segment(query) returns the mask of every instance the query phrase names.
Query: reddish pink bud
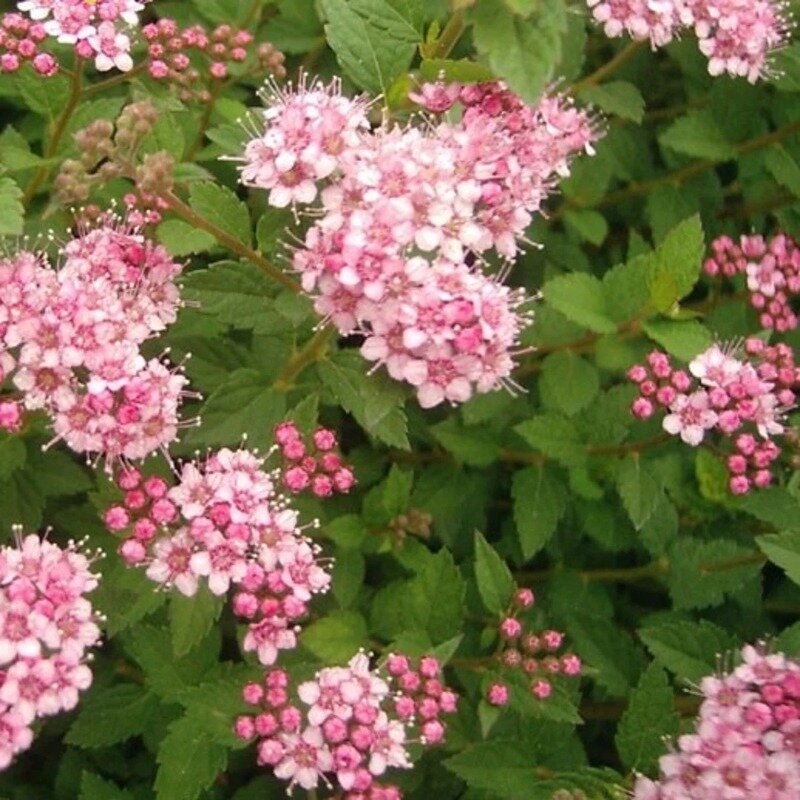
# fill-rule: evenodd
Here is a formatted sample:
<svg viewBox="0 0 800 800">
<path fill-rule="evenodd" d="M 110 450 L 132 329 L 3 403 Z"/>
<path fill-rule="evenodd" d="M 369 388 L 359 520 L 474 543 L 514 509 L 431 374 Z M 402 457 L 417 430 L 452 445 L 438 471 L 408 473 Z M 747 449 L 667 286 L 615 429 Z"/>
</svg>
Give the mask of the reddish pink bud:
<svg viewBox="0 0 800 800">
<path fill-rule="evenodd" d="M 113 506 L 104 513 L 104 522 L 108 529 L 113 532 L 118 532 L 127 528 L 130 522 L 130 518 L 126 509 L 120 506 Z"/>
<path fill-rule="evenodd" d="M 336 447 L 337 443 L 336 437 L 333 431 L 325 428 L 318 428 L 313 435 L 314 446 L 321 451 L 329 451 Z"/>
<path fill-rule="evenodd" d="M 547 680 L 537 680 L 531 686 L 531 691 L 533 695 L 539 699 L 545 699 L 551 695 L 552 691 L 552 686 Z"/>
<path fill-rule="evenodd" d="M 492 706 L 502 707 L 508 704 L 509 696 L 509 691 L 507 685 L 500 683 L 492 683 L 487 692 L 487 700 Z"/>
<path fill-rule="evenodd" d="M 527 609 L 533 606 L 535 601 L 535 596 L 533 590 L 529 588 L 519 588 L 514 595 L 514 604 L 521 609 Z"/>
</svg>

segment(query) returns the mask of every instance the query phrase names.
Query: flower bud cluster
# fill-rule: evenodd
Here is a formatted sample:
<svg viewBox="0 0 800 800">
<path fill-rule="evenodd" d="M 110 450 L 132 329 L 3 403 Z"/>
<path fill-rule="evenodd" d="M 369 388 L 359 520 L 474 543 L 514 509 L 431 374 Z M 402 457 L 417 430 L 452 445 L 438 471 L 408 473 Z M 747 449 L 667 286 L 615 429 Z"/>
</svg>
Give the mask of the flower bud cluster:
<svg viewBox="0 0 800 800">
<path fill-rule="evenodd" d="M 661 777 L 656 781 L 640 776 L 634 790 L 634 800 L 725 800 L 736 797 L 768 798 L 772 800 L 794 800 L 800 796 L 800 662 L 781 653 L 768 654 L 763 646 L 746 645 L 742 651 L 743 662 L 730 673 L 704 678 L 700 685 L 702 700 L 694 732 L 680 736 L 673 751 L 661 757 L 659 762 Z"/>
<path fill-rule="evenodd" d="M 255 74 L 269 73 L 278 78 L 285 78 L 284 55 L 266 41 L 255 46 L 252 34 L 224 23 L 211 31 L 198 24 L 182 29 L 173 19 L 163 18 L 158 21 L 144 26 L 141 32 L 148 43 L 148 73 L 153 79 L 170 84 L 176 88 L 179 98 L 184 102 L 197 101 L 205 104 L 211 101 L 214 86 L 229 77 L 232 65 L 249 62 Z"/>
<path fill-rule="evenodd" d="M 61 43 L 72 45 L 77 57 L 85 59 L 93 59 L 98 71 L 104 72 L 115 68 L 124 72 L 132 69 L 133 63 L 130 53 L 131 46 L 130 29 L 138 25 L 138 15 L 150 0 L 19 0 L 17 8 L 28 15 L 49 36 Z"/>
<path fill-rule="evenodd" d="M 5 13 L 0 20 L 0 73 L 12 73 L 20 69 L 25 62 L 30 62 L 35 72 L 45 77 L 50 77 L 58 72 L 59 66 L 55 57 L 49 52 L 41 50 L 41 43 L 48 37 L 42 23 L 33 22 L 21 13 Z"/>
<path fill-rule="evenodd" d="M 125 168 L 134 162 L 139 145 L 150 132 L 158 117 L 158 110 L 150 101 L 144 100 L 125 105 L 114 124 L 108 120 L 96 120 L 72 135 L 79 152 L 78 158 L 63 160 L 54 182 L 55 191 L 60 202 L 66 204 L 87 201 L 94 186 L 103 186 L 111 180 L 125 174 Z M 172 187 L 172 162 L 165 152 L 146 155 L 136 173 L 137 191 L 148 206 L 158 206 L 155 193 Z"/>
<path fill-rule="evenodd" d="M 63 440 L 73 451 L 104 458 L 108 464 L 118 459 L 141 459 L 175 441 L 179 425 L 178 408 L 185 393 L 186 380 L 182 373 L 159 359 L 145 359 L 140 347 L 175 320 L 180 300 L 174 280 L 181 268 L 161 246 L 155 245 L 126 223 L 105 215 L 96 227 L 84 228 L 60 249 L 61 266 L 57 271 L 51 268 L 42 254 L 24 251 L 0 259 L 0 381 L 10 377 L 24 409 L 46 411 L 56 434 L 53 442 Z M 20 421 L 10 405 L 3 405 L 7 428 L 19 428 Z"/>
<path fill-rule="evenodd" d="M 421 126 L 370 128 L 365 98 L 346 99 L 336 81 L 329 86 L 302 81 L 296 88 L 267 87 L 264 98 L 267 108 L 254 123 L 259 133 L 246 144 L 240 176 L 245 184 L 266 190 L 272 206 L 307 206 L 319 199 L 323 208 L 314 210 L 314 223 L 293 255 L 293 267 L 301 274 L 303 288 L 314 296 L 316 311 L 334 323 L 342 334 L 363 334 L 362 355 L 377 367 L 384 366 L 393 378 L 413 385 L 422 407 L 466 401 L 475 392 L 487 392 L 509 383 L 520 332 L 531 316 L 520 311 L 525 294 L 508 288 L 478 268 L 481 255 L 494 250 L 505 260 L 517 256 L 518 242 L 558 177 L 569 174 L 569 159 L 578 152 L 590 151 L 597 134 L 586 114 L 577 110 L 563 96 L 545 97 L 532 109 L 502 84 L 422 87 L 421 100 L 439 112 L 457 98 L 464 109 L 460 122 L 452 123 L 425 117 Z"/>
<path fill-rule="evenodd" d="M 547 630 L 537 633 L 533 632 L 517 617 L 520 613 L 532 607 L 535 599 L 532 589 L 518 589 L 514 598 L 514 611 L 499 622 L 498 631 L 502 644 L 498 659 L 507 673 L 522 673 L 532 696 L 543 701 L 552 694 L 552 678 L 558 675 L 573 677 L 581 675 L 581 659 L 576 655 L 569 653 L 558 655 L 564 641 L 564 634 L 554 630 Z M 486 692 L 486 700 L 493 706 L 502 707 L 508 704 L 510 697 L 509 685 L 504 681 L 498 680 L 491 683 Z"/>
<path fill-rule="evenodd" d="M 769 76 L 769 56 L 786 42 L 792 24 L 785 3 L 778 0 L 757 0 L 746 4 L 736 0 L 661 0 L 655 3 L 644 0 L 586 0 L 595 20 L 602 25 L 606 35 L 613 38 L 626 33 L 637 41 L 649 41 L 653 49 L 667 44 L 687 29 L 695 33 L 700 51 L 708 60 L 708 73 L 713 76 L 727 74 L 733 77 L 744 77 L 752 83 Z"/>
<path fill-rule="evenodd" d="M 298 705 L 290 701 L 290 678 L 284 670 L 275 669 L 266 674 L 263 682 L 246 684 L 243 691 L 244 702 L 254 707 L 253 713 L 239 717 L 234 728 L 237 735 L 244 740 L 257 740 L 258 763 L 271 767 L 276 777 L 287 782 L 289 791 L 296 785 L 306 790 L 315 789 L 321 781 L 341 788 L 345 800 L 399 800 L 402 796 L 398 788 L 377 783 L 389 769 L 408 769 L 412 766 L 408 746 L 415 735 L 423 745 L 436 745 L 443 741 L 446 729 L 440 715 L 455 713 L 458 696 L 441 682 L 439 661 L 431 656 L 423 657 L 415 669 L 406 655 L 390 654 L 386 664 L 387 675 L 370 667 L 369 657 L 362 652 L 353 657 L 346 667 L 325 667 L 313 679 L 297 686 Z"/>
<path fill-rule="evenodd" d="M 107 509 L 103 520 L 112 532 L 126 534 L 119 552 L 129 565 L 144 565 L 149 579 L 192 597 L 203 580 L 214 595 L 223 596 L 232 590 L 233 613 L 247 622 L 248 629 L 244 639 L 244 651 L 254 651 L 263 665 L 274 664 L 279 651 L 296 647 L 297 621 L 306 615 L 311 596 L 328 591 L 331 579 L 317 547 L 303 533 L 298 524 L 298 515 L 275 490 L 280 471 L 268 473 L 263 470 L 264 460 L 246 449 L 232 450 L 225 448 L 210 454 L 204 459 L 183 464 L 173 486 L 158 477 L 144 478 L 137 469 L 123 468 L 116 475 L 116 484 L 123 493 L 122 502 Z"/>
<path fill-rule="evenodd" d="M 705 272 L 712 277 L 721 276 L 732 278 L 739 274 L 745 275 L 750 304 L 759 312 L 759 319 L 762 327 L 784 333 L 798 327 L 798 318 L 790 303 L 800 294 L 800 249 L 795 241 L 787 234 L 779 233 L 767 241 L 760 235 L 741 236 L 737 244 L 728 236 L 720 236 L 711 243 L 712 254 L 704 263 Z"/>
<path fill-rule="evenodd" d="M 89 650 L 100 641 L 98 618 L 86 596 L 97 587 L 97 578 L 90 570 L 90 560 L 71 542 L 65 549 L 34 534 L 24 535 L 16 530 L 17 544 L 0 548 L 0 770 L 6 769 L 16 755 L 30 746 L 33 738 L 32 725 L 36 720 L 74 709 L 80 693 L 92 683 L 92 673 L 86 663 Z"/>
<path fill-rule="evenodd" d="M 308 489 L 314 496 L 321 498 L 328 497 L 335 493 L 348 493 L 355 483 L 355 479 L 352 467 L 344 463 L 340 454 L 335 452 L 338 447 L 338 441 L 335 433 L 330 429 L 318 427 L 310 438 L 310 442 L 305 442 L 297 426 L 293 422 L 289 421 L 278 424 L 274 432 L 274 437 L 282 457 L 282 485 L 295 495 Z"/>
<path fill-rule="evenodd" d="M 750 338 L 745 341 L 743 358 L 734 347 L 723 348 L 715 344 L 690 362 L 688 372 L 674 368 L 667 354 L 657 351 L 651 352 L 645 365 L 634 365 L 628 372 L 628 378 L 638 386 L 639 395 L 632 404 L 632 413 L 640 419 L 648 419 L 659 409 L 667 412 L 663 421 L 664 430 L 692 446 L 698 446 L 712 430 L 731 442 L 731 452 L 726 462 L 730 476 L 729 487 L 733 494 L 744 494 L 754 487 L 763 488 L 772 482 L 771 465 L 782 452 L 773 439 L 786 433 L 783 417 L 794 406 L 800 385 L 800 369 L 795 364 L 792 348 L 782 343 L 769 347 L 759 338 Z"/>
</svg>

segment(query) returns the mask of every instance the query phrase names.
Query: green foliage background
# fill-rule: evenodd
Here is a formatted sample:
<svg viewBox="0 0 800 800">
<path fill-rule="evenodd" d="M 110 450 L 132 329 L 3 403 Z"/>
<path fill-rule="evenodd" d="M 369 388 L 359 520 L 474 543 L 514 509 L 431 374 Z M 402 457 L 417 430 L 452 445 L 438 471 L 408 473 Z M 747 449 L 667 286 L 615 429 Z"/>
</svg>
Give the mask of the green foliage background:
<svg viewBox="0 0 800 800">
<path fill-rule="evenodd" d="M 800 45 L 791 45 L 775 58 L 781 77 L 756 85 L 710 76 L 690 36 L 655 53 L 623 41 L 609 41 L 588 21 L 584 6 L 555 0 L 366 0 L 156 0 L 149 12 L 185 23 L 242 21 L 288 54 L 290 73 L 302 65 L 324 77 L 343 73 L 347 89 L 383 93 L 395 117 L 402 120 L 411 74 L 469 80 L 500 76 L 531 102 L 555 82 L 605 114 L 595 158 L 581 158 L 528 234 L 534 246 L 514 266 L 511 281 L 543 294 L 517 377 L 525 393 L 478 396 L 459 408 L 422 412 L 401 388 L 381 375 L 370 375 L 351 343 L 315 332 L 311 304 L 271 278 L 263 263 L 280 263 L 292 215 L 267 209 L 263 196 L 237 187 L 235 166 L 217 158 L 238 148 L 244 136 L 237 122 L 254 102 L 255 80 L 231 81 L 208 114 L 184 105 L 138 74 L 108 87 L 77 93 L 66 76 L 43 81 L 29 72 L 0 77 L 0 102 L 7 125 L 0 137 L 0 234 L 66 232 L 71 216 L 53 202 L 48 189 L 58 163 L 76 151 L 70 134 L 97 118 L 114 118 L 128 98 L 150 97 L 163 115 L 142 149 L 175 155 L 181 207 L 165 216 L 156 237 L 191 264 L 182 283 L 189 305 L 161 342 L 176 359 L 191 352 L 186 373 L 205 398 L 198 408 L 204 424 L 185 435 L 176 455 L 241 441 L 266 449 L 275 423 L 289 416 L 308 429 L 318 420 L 338 429 L 360 481 L 354 493 L 328 502 L 301 501 L 304 516 L 323 520 L 318 539 L 336 560 L 332 593 L 317 603 L 299 649 L 282 660 L 297 677 L 350 656 L 358 647 L 438 652 L 464 699 L 445 746 L 398 779 L 411 798 L 482 800 L 621 796 L 634 770 L 653 773 L 666 737 L 690 726 L 697 703 L 683 689 L 715 668 L 717 654 L 763 636 L 777 636 L 776 646 L 800 656 L 800 485 L 788 471 L 777 486 L 736 500 L 727 493 L 724 467 L 715 453 L 664 440 L 657 422 L 634 421 L 624 371 L 655 345 L 688 360 L 717 337 L 728 339 L 757 333 L 757 319 L 734 286 L 712 287 L 699 271 L 706 246 L 718 234 L 781 229 L 800 236 Z M 86 537 L 109 553 L 95 602 L 107 617 L 107 639 L 94 664 L 95 682 L 76 713 L 47 722 L 31 751 L 0 777 L 0 797 L 16 800 L 262 800 L 283 797 L 283 787 L 255 766 L 255 755 L 231 734 L 240 685 L 259 670 L 239 655 L 235 620 L 210 594 L 189 600 L 157 591 L 140 572 L 125 569 L 96 514 L 109 494 L 103 478 L 63 450 L 40 451 L 49 434 L 34 424 L 20 437 L 0 437 L 0 528 L 53 526 L 55 537 Z M 588 668 L 579 688 L 562 687 L 544 704 L 516 695 L 503 714 L 479 699 L 494 671 L 495 625 L 515 585 L 534 587 L 538 597 L 530 623 L 563 629 Z M 431 515 L 430 536 L 403 533 L 410 510 Z M 124 194 L 126 183 L 115 180 L 92 199 L 101 205 Z M 220 244 L 220 230 L 241 245 Z"/>
</svg>

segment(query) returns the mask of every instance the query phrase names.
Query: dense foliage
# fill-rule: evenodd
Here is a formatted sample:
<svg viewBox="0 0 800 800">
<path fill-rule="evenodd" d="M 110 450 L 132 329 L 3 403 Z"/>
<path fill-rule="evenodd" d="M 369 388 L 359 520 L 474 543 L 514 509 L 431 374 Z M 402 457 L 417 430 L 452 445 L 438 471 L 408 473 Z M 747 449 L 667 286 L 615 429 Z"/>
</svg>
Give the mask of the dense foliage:
<svg viewBox="0 0 800 800">
<path fill-rule="evenodd" d="M 12 800 L 251 800 L 295 795 L 346 800 L 521 800 L 581 798 L 800 798 L 800 440 L 796 425 L 800 215 L 800 45 L 792 44 L 787 11 L 771 0 L 657 3 L 536 0 L 24 0 L 0 22 L 0 234 L 6 237 L 0 273 L 0 797 Z"/>
</svg>

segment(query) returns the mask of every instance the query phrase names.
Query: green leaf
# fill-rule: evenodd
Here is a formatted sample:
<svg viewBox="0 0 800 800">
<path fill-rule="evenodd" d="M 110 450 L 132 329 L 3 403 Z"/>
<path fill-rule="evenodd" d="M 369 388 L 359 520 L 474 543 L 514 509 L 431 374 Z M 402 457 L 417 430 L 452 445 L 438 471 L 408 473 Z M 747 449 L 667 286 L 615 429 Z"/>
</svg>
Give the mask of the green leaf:
<svg viewBox="0 0 800 800">
<path fill-rule="evenodd" d="M 265 29 L 266 40 L 270 41 L 283 52 L 291 54 L 304 54 L 312 50 L 324 40 L 322 25 L 317 16 L 315 0 L 284 0 L 280 4 L 279 12 L 269 19 Z"/>
<path fill-rule="evenodd" d="M 502 614 L 508 607 L 512 599 L 516 585 L 509 569 L 505 562 L 489 544 L 481 533 L 476 530 L 474 539 L 475 553 L 475 573 L 478 590 L 484 605 L 488 611 L 497 614 Z"/>
<path fill-rule="evenodd" d="M 660 485 L 648 468 L 642 464 L 637 453 L 624 460 L 617 475 L 617 488 L 625 508 L 634 526 L 638 531 L 648 521 L 661 500 L 663 492 Z"/>
<path fill-rule="evenodd" d="M 461 424 L 455 416 L 450 416 L 443 422 L 430 427 L 430 431 L 443 447 L 455 456 L 457 460 L 474 466 L 485 467 L 495 462 L 500 454 L 500 448 L 496 435 L 483 426 L 469 427 Z"/>
<path fill-rule="evenodd" d="M 783 145 L 777 144 L 767 150 L 764 159 L 765 165 L 772 176 L 779 184 L 787 189 L 796 197 L 800 197 L 800 166 Z"/>
<path fill-rule="evenodd" d="M 675 710 L 673 693 L 663 669 L 652 663 L 643 674 L 636 688 L 632 691 L 628 706 L 621 719 L 616 733 L 615 742 L 623 765 L 630 771 L 635 770 L 652 774 L 656 772 L 659 758 L 666 750 L 663 738 L 678 735 L 678 716 Z"/>
<path fill-rule="evenodd" d="M 629 635 L 612 622 L 603 618 L 577 613 L 568 620 L 567 629 L 577 651 L 586 662 L 597 670 L 595 680 L 607 689 L 612 696 L 622 697 L 626 696 L 636 681 L 644 665 L 644 655 Z"/>
<path fill-rule="evenodd" d="M 216 240 L 213 236 L 205 231 L 196 228 L 181 220 L 169 219 L 162 222 L 158 227 L 156 233 L 157 239 L 165 246 L 172 256 L 179 257 L 206 251 L 215 246 Z"/>
<path fill-rule="evenodd" d="M 252 238 L 249 213 L 246 205 L 229 189 L 219 184 L 208 182 L 191 183 L 189 194 L 190 205 L 194 211 L 244 244 L 250 245 Z"/>
<path fill-rule="evenodd" d="M 571 273 L 553 278 L 544 285 L 543 294 L 545 301 L 569 319 L 586 328 L 599 333 L 614 333 L 617 327 L 610 314 L 601 282 L 593 276 L 583 273 Z"/>
<path fill-rule="evenodd" d="M 512 495 L 514 502 L 514 518 L 518 534 L 518 538 L 524 559 L 528 560 L 545 546 L 554 532 L 558 523 L 566 508 L 567 493 L 563 484 L 546 465 L 524 468 L 514 473 L 512 487 Z"/>
<path fill-rule="evenodd" d="M 607 114 L 640 123 L 644 115 L 645 102 L 638 88 L 629 82 L 621 81 L 614 81 L 603 84 L 587 87 L 580 92 L 581 99 L 597 106 Z"/>
<path fill-rule="evenodd" d="M 26 530 L 30 531 L 38 529 L 42 521 L 42 514 L 45 498 L 35 482 L 31 480 L 26 470 L 15 470 L 8 479 L 0 482 L 0 532 L 7 531 L 14 525 L 19 524 Z"/>
<path fill-rule="evenodd" d="M 248 446 L 267 450 L 271 446 L 273 427 L 284 418 L 286 410 L 286 394 L 273 390 L 260 373 L 252 369 L 238 369 L 207 398 L 201 410 L 202 425 L 189 431 L 184 439 L 187 444 L 210 446 L 230 446 L 241 440 L 243 433 L 248 435 Z"/>
<path fill-rule="evenodd" d="M 565 418 L 555 414 L 544 414 L 525 421 L 515 426 L 514 430 L 521 435 L 530 446 L 565 466 L 576 466 L 582 464 L 586 458 L 586 449 L 579 439 L 579 433 L 575 425 Z"/>
<path fill-rule="evenodd" d="M 659 137 L 660 144 L 677 152 L 694 157 L 718 161 L 730 159 L 736 157 L 736 150 L 727 140 L 710 112 L 704 111 L 694 111 L 676 121 L 663 133 Z"/>
<path fill-rule="evenodd" d="M 365 558 L 359 550 L 350 548 L 337 548 L 332 573 L 332 593 L 342 608 L 349 608 L 357 603 L 364 583 L 365 571 Z"/>
<path fill-rule="evenodd" d="M 66 103 L 70 94 L 69 81 L 63 74 L 57 74 L 45 80 L 31 68 L 22 68 L 15 75 L 16 86 L 25 103 L 25 107 L 43 116 L 49 120 L 54 120 Z"/>
<path fill-rule="evenodd" d="M 28 440 L 26 467 L 25 473 L 45 497 L 56 497 L 74 495 L 91 489 L 95 485 L 92 475 L 83 463 L 79 463 L 74 455 L 59 449 L 42 450 L 40 439 Z"/>
<path fill-rule="evenodd" d="M 408 510 L 414 476 L 412 470 L 405 470 L 393 463 L 387 478 L 381 485 L 381 502 L 389 520 L 393 519 Z"/>
<path fill-rule="evenodd" d="M 561 53 L 561 37 L 566 28 L 566 6 L 558 0 L 542 0 L 536 4 L 536 9 L 529 17 L 525 18 L 509 12 L 502 0 L 482 0 L 470 9 L 469 13 L 475 45 L 480 54 L 485 56 L 492 71 L 507 82 L 510 87 L 530 103 L 537 102 L 560 59 Z"/>
<path fill-rule="evenodd" d="M 706 620 L 695 622 L 687 621 L 667 622 L 645 627 L 638 632 L 640 637 L 654 657 L 664 666 L 679 677 L 688 681 L 697 682 L 703 677 L 713 673 L 717 666 L 718 656 L 730 651 L 736 644 L 734 637 L 723 629 Z"/>
<path fill-rule="evenodd" d="M 120 789 L 116 784 L 111 781 L 106 780 L 88 771 L 82 772 L 79 800 L 133 800 L 133 795 L 126 790 Z"/>
<path fill-rule="evenodd" d="M 292 215 L 289 210 L 269 207 L 259 218 L 256 229 L 256 238 L 259 251 L 268 256 L 274 256 L 281 248 L 283 239 L 292 222 Z"/>
<path fill-rule="evenodd" d="M 784 569 L 788 577 L 795 583 L 800 584 L 800 529 L 757 537 L 758 546 L 771 562 Z"/>
<path fill-rule="evenodd" d="M 342 68 L 357 85 L 374 94 L 385 93 L 399 75 L 408 69 L 421 35 L 402 10 L 408 11 L 409 3 L 398 0 L 322 0 L 322 7 L 327 20 L 325 30 L 328 43 L 335 53 Z"/>
<path fill-rule="evenodd" d="M 0 482 L 8 480 L 14 472 L 21 469 L 25 466 L 27 453 L 24 442 L 19 436 L 12 435 L 4 431 L 0 431 Z"/>
<path fill-rule="evenodd" d="M 113 636 L 142 620 L 166 602 L 167 592 L 158 591 L 156 586 L 144 574 L 142 570 L 127 567 L 120 559 L 115 561 L 111 567 L 104 570 L 103 579 L 93 596 L 93 603 L 106 617 L 104 628 L 107 636 Z"/>
<path fill-rule="evenodd" d="M 22 234 L 24 222 L 24 210 L 21 202 L 22 192 L 14 180 L 8 177 L 1 177 L 0 182 L 0 236 L 16 236 Z"/>
<path fill-rule="evenodd" d="M 336 360 L 323 361 L 318 366 L 320 378 L 336 399 L 358 422 L 370 435 L 391 446 L 408 449 L 407 426 L 406 416 L 403 410 L 404 394 L 396 383 L 382 375 L 366 375 L 363 360 L 357 354 L 338 353 Z"/>
<path fill-rule="evenodd" d="M 445 82 L 472 83 L 479 83 L 493 80 L 497 78 L 492 71 L 483 65 L 467 59 L 456 60 L 440 59 L 423 59 L 419 68 L 420 77 L 427 81 L 433 82 L 439 80 L 443 75 Z"/>
<path fill-rule="evenodd" d="M 226 748 L 213 742 L 208 733 L 199 728 L 192 717 L 184 717 L 170 724 L 167 734 L 160 744 L 157 755 L 158 769 L 154 786 L 157 800 L 194 800 L 214 783 L 218 774 L 226 768 L 228 754 Z"/>
<path fill-rule="evenodd" d="M 347 661 L 369 642 L 366 622 L 361 615 L 353 611 L 338 611 L 315 621 L 305 627 L 301 635 L 301 643 L 321 661 L 327 664 L 339 664 Z"/>
<path fill-rule="evenodd" d="M 199 587 L 197 593 L 190 598 L 176 592 L 170 599 L 169 615 L 173 654 L 178 658 L 185 656 L 206 636 L 222 612 L 223 602 L 222 598 L 214 596 L 204 584 Z"/>
<path fill-rule="evenodd" d="M 564 413 L 568 418 L 587 407 L 597 396 L 600 386 L 599 374 L 596 368 L 586 360 L 568 350 L 564 350 L 548 355 L 543 362 L 539 382 L 539 389 L 542 401 L 547 408 Z"/>
<path fill-rule="evenodd" d="M 671 230 L 652 256 L 652 269 L 650 275 L 650 293 L 652 305 L 659 311 L 664 312 L 670 311 L 675 303 L 691 291 L 698 279 L 705 247 L 703 232 L 699 216 L 696 215 L 687 219 Z"/>
<path fill-rule="evenodd" d="M 790 656 L 795 657 L 800 656 L 800 622 L 796 622 L 782 631 L 774 641 L 774 647 L 776 652 L 783 652 Z"/>
<path fill-rule="evenodd" d="M 82 698 L 77 717 L 69 729 L 65 737 L 66 743 L 85 748 L 99 748 L 113 745 L 144 733 L 158 709 L 158 698 L 141 686 L 132 684 L 120 684 L 108 687 L 94 687 Z"/>
<path fill-rule="evenodd" d="M 647 306 L 649 301 L 649 272 L 650 264 L 647 253 L 617 265 L 608 270 L 603 276 L 602 282 L 608 313 L 617 323 L 626 323 L 640 315 Z"/>
<path fill-rule="evenodd" d="M 791 528 L 796 525 L 800 519 L 800 501 L 782 487 L 768 487 L 755 492 L 751 492 L 740 499 L 739 503 L 741 508 L 758 519 L 780 528 Z"/>
<path fill-rule="evenodd" d="M 682 320 L 652 319 L 644 322 L 643 329 L 648 336 L 663 347 L 670 354 L 684 361 L 689 361 L 709 347 L 712 342 L 712 336 L 710 332 L 703 324 L 696 320 Z"/>
<path fill-rule="evenodd" d="M 604 216 L 598 212 L 588 209 L 566 211 L 563 217 L 566 226 L 577 234 L 580 239 L 585 240 L 597 246 L 601 245 L 608 234 L 608 224 Z"/>
<path fill-rule="evenodd" d="M 670 566 L 669 587 L 675 609 L 701 608 L 719 605 L 727 595 L 738 590 L 759 573 L 762 565 L 745 563 L 738 565 L 739 559 L 752 557 L 752 551 L 728 539 L 697 540 L 684 536 L 673 543 L 668 552 Z"/>
</svg>

